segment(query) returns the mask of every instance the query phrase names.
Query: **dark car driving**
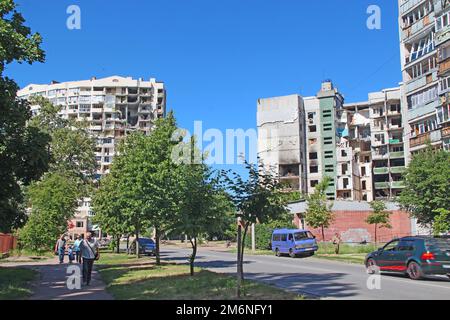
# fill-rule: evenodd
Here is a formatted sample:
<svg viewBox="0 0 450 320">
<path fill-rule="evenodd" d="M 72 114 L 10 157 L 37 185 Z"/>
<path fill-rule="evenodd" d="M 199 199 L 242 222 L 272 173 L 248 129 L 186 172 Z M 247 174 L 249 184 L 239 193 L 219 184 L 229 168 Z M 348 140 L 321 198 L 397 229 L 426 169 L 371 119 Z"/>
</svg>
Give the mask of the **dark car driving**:
<svg viewBox="0 0 450 320">
<path fill-rule="evenodd" d="M 417 280 L 422 278 L 427 275 L 446 275 L 450 278 L 450 238 L 443 238 L 423 236 L 410 236 L 392 240 L 383 247 L 367 255 L 365 260 L 365 264 L 369 273 L 374 273 L 377 266 L 380 271 L 396 272 L 406 274 L 412 279 Z"/>
<path fill-rule="evenodd" d="M 142 254 L 154 255 L 156 250 L 156 245 L 154 241 L 150 238 L 139 238 L 139 253 Z M 130 246 L 129 250 L 131 254 L 135 254 L 136 252 L 136 240 L 134 240 Z"/>
</svg>

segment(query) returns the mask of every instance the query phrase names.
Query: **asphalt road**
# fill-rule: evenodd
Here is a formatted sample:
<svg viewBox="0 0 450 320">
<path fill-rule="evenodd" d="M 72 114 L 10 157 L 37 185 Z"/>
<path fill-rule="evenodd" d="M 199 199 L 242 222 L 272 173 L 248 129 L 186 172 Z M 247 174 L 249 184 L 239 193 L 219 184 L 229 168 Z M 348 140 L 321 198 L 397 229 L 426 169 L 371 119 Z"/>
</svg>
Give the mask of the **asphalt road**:
<svg viewBox="0 0 450 320">
<path fill-rule="evenodd" d="M 367 284 L 369 277 L 362 265 L 344 263 L 314 258 L 298 258 L 267 256 L 246 255 L 245 259 L 244 270 L 246 278 L 261 281 L 292 291 L 323 299 L 369 299 L 430 300 L 450 300 L 450 280 L 444 276 L 436 276 L 418 281 L 411 280 L 405 276 L 383 273 L 379 279 L 380 288 L 369 289 Z M 198 253 L 196 266 L 201 267 L 217 272 L 235 274 L 236 266 L 235 262 L 236 258 L 234 253 L 216 251 L 200 248 Z M 165 260 L 182 262 L 186 261 L 190 250 L 165 245 L 162 249 L 162 255 Z M 372 278 L 371 284 L 376 284 Z"/>
</svg>

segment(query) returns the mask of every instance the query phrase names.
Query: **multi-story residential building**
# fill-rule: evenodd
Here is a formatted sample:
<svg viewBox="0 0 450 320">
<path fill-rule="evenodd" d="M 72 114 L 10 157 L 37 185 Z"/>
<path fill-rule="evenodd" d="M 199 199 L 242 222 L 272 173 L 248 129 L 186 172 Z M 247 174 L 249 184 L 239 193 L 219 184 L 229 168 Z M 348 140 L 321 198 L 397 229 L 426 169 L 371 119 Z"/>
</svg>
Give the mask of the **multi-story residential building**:
<svg viewBox="0 0 450 320">
<path fill-rule="evenodd" d="M 343 98 L 333 86 L 331 81 L 325 81 L 316 97 L 303 98 L 297 95 L 264 99 L 258 99 L 257 123 L 259 132 L 258 154 L 265 165 L 269 167 L 275 167 L 275 173 L 279 174 L 282 180 L 291 182 L 292 189 L 310 193 L 325 174 L 333 178 L 327 191 L 327 195 L 331 200 L 336 198 L 336 145 L 339 121 L 342 110 Z"/>
<path fill-rule="evenodd" d="M 330 81 L 322 83 L 322 89 L 316 96 L 303 98 L 297 95 L 258 100 L 259 155 L 267 167 L 275 167 L 280 179 L 294 181 L 290 188 L 311 194 L 315 187 L 326 175 L 332 178 L 327 194 L 329 199 L 366 201 L 377 199 L 394 199 L 404 187 L 400 177 L 405 168 L 404 133 L 400 88 L 385 89 L 379 92 L 369 93 L 368 101 L 356 103 L 343 104 L 343 97 L 332 85 Z M 267 134 L 267 129 L 276 130 L 277 134 Z M 303 130 L 299 129 L 304 122 Z"/>
<path fill-rule="evenodd" d="M 374 199 L 390 199 L 396 197 L 404 186 L 401 175 L 405 168 L 404 133 L 403 122 L 400 99 L 401 99 L 400 88 L 382 90 L 381 92 L 369 93 L 370 119 L 371 142 L 374 194 Z"/>
<path fill-rule="evenodd" d="M 280 177 L 281 181 L 286 184 L 286 189 L 291 190 L 306 192 L 305 158 L 305 117 L 303 100 L 300 96 L 296 95 L 287 96 L 263 99 L 258 99 L 257 107 L 258 141 L 258 154 L 265 167 Z"/>
<path fill-rule="evenodd" d="M 405 147 L 407 154 L 413 154 L 424 148 L 429 143 L 437 148 L 444 147 L 448 149 L 448 136 L 443 138 L 442 133 L 448 135 L 448 128 L 449 109 L 446 99 L 450 66 L 450 59 L 448 48 L 449 44 L 449 18 L 450 2 L 446 0 L 399 0 L 399 7 L 400 45 L 403 83 L 402 104 L 405 117 L 405 129 L 406 139 Z M 410 161 L 408 156 L 406 162 Z"/>
<path fill-rule="evenodd" d="M 135 130 L 140 130 L 148 134 L 153 126 L 155 119 L 165 116 L 166 104 L 166 95 L 164 84 L 153 79 L 146 81 L 129 77 L 112 76 L 107 78 L 65 82 L 58 82 L 54 81 L 50 84 L 30 84 L 18 91 L 18 97 L 25 99 L 35 96 L 42 96 L 48 98 L 53 104 L 61 106 L 60 115 L 64 118 L 88 122 L 90 132 L 96 140 L 97 175 L 108 173 L 115 153 L 115 149 L 118 141 L 129 132 Z M 77 216 L 72 222 L 74 234 L 82 230 L 92 230 L 93 226 L 89 223 L 89 217 L 93 214 L 90 208 L 90 199 L 86 198 L 81 201 Z M 39 106 L 33 104 L 32 111 L 35 115 L 39 110 Z"/>
</svg>

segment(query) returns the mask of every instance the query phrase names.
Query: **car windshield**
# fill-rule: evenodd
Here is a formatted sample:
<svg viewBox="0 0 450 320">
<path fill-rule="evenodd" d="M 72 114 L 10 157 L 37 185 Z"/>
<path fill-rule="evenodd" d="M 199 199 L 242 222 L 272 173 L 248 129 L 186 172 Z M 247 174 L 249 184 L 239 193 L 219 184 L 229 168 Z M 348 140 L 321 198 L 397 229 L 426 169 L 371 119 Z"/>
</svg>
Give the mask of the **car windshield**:
<svg viewBox="0 0 450 320">
<path fill-rule="evenodd" d="M 298 232 L 294 233 L 294 235 L 295 241 L 299 241 L 309 239 L 313 239 L 313 235 L 308 231 L 301 231 L 303 232 Z"/>
<path fill-rule="evenodd" d="M 141 239 L 143 238 L 139 239 L 139 242 L 142 244 L 152 244 L 154 243 L 152 239 Z"/>
</svg>

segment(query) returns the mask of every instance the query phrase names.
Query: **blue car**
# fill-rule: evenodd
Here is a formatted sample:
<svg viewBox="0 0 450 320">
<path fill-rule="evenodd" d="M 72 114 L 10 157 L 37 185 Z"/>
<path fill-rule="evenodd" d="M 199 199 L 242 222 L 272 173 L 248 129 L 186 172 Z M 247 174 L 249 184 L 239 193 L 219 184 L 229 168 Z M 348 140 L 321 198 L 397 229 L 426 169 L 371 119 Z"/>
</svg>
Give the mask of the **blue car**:
<svg viewBox="0 0 450 320">
<path fill-rule="evenodd" d="M 145 254 L 150 255 L 154 255 L 156 250 L 156 245 L 154 241 L 150 238 L 139 238 L 139 253 L 145 255 Z M 134 240 L 130 247 L 130 253 L 135 255 L 136 251 L 136 240 Z"/>
<path fill-rule="evenodd" d="M 311 232 L 307 230 L 297 229 L 275 229 L 272 234 L 271 249 L 277 256 L 281 256 L 283 254 L 287 254 L 292 257 L 295 257 L 299 255 L 306 256 L 312 256 L 318 250 L 318 246 L 315 237 Z"/>
</svg>

